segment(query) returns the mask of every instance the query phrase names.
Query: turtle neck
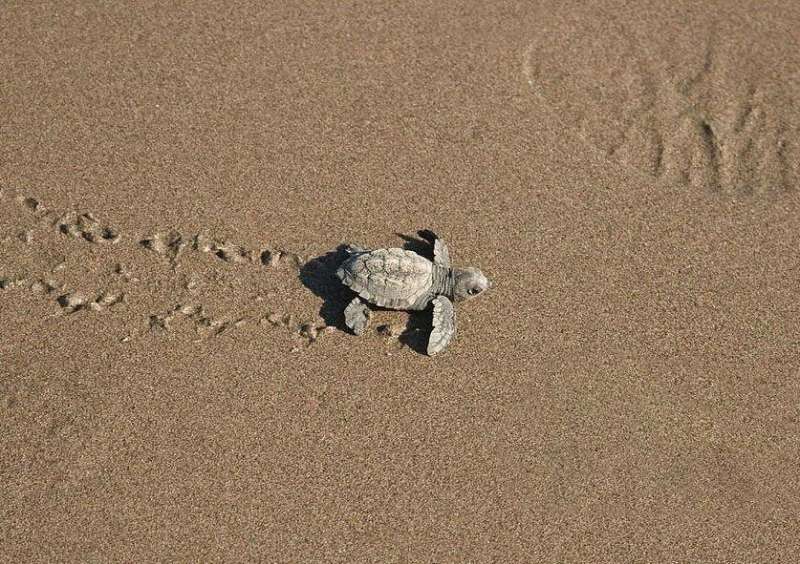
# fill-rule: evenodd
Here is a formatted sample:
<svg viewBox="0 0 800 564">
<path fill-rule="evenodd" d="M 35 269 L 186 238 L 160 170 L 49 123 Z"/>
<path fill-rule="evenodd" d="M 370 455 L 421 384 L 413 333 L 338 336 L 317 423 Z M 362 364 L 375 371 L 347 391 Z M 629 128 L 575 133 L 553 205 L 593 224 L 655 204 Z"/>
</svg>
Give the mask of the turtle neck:
<svg viewBox="0 0 800 564">
<path fill-rule="evenodd" d="M 434 265 L 433 272 L 433 282 L 432 287 L 436 295 L 444 295 L 451 299 L 454 286 L 454 273 L 452 269 L 437 265 Z"/>
</svg>

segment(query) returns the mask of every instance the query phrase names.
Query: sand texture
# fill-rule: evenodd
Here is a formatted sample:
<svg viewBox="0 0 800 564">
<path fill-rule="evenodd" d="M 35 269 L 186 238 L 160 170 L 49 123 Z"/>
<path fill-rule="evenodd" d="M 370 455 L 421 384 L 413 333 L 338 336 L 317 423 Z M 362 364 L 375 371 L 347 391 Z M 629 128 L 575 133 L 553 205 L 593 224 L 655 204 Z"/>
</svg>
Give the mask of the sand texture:
<svg viewBox="0 0 800 564">
<path fill-rule="evenodd" d="M 0 19 L 0 562 L 334 562 L 349 563 L 706 562 L 800 562 L 800 30 L 800 5 L 790 2 L 380 2 L 362 2 L 5 3 Z M 343 331 L 342 311 L 352 296 L 333 276 L 347 243 L 430 250 L 415 232 L 431 229 L 448 240 L 454 264 L 480 267 L 495 284 L 485 296 L 458 306 L 458 336 L 439 357 L 423 355 L 432 315 L 376 310 L 365 336 Z"/>
</svg>

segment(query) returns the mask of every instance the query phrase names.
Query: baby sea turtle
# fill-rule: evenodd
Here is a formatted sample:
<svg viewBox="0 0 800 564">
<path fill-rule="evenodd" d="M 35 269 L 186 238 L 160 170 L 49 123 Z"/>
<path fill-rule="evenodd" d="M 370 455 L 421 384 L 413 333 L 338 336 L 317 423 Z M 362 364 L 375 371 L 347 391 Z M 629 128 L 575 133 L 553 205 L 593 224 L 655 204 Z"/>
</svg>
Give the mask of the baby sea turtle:
<svg viewBox="0 0 800 564">
<path fill-rule="evenodd" d="M 397 248 L 369 250 L 353 246 L 348 248 L 349 255 L 343 262 L 336 273 L 343 283 L 358 294 L 345 309 L 345 323 L 358 336 L 366 330 L 370 315 L 370 310 L 364 301 L 384 308 L 404 310 L 423 310 L 433 303 L 433 327 L 427 347 L 427 353 L 432 356 L 442 351 L 456 334 L 456 317 L 453 303 L 470 299 L 481 294 L 493 285 L 477 268 L 451 268 L 447 245 L 441 239 L 430 233 L 433 244 L 433 262 L 413 251 Z"/>
</svg>

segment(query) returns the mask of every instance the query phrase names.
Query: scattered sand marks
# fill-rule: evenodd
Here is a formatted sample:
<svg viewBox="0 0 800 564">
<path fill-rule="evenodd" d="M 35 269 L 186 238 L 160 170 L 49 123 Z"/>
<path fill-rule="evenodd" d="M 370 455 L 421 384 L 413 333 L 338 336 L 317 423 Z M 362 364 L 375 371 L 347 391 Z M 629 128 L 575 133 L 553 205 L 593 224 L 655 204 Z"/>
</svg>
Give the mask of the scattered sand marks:
<svg viewBox="0 0 800 564">
<path fill-rule="evenodd" d="M 320 318 L 320 299 L 301 284 L 300 273 L 310 260 L 299 253 L 277 248 L 250 248 L 202 232 L 188 235 L 174 229 L 160 229 L 146 235 L 124 234 L 104 223 L 88 210 L 51 210 L 36 198 L 26 195 L 10 196 L 4 188 L 0 202 L 7 233 L 23 233 L 27 236 L 6 237 L 0 246 L 4 263 L 0 278 L 0 293 L 25 290 L 49 299 L 56 309 L 54 313 L 82 319 L 85 314 L 122 309 L 142 323 L 124 329 L 119 340 L 125 344 L 135 338 L 183 337 L 187 327 L 197 340 L 231 334 L 246 325 L 264 332 L 265 339 L 274 330 L 288 331 L 296 340 L 291 352 L 297 352 L 318 342 L 324 335 L 339 331 Z M 402 348 L 398 323 L 384 323 L 373 331 L 393 348 Z M 147 256 L 162 258 L 148 263 Z M 23 247 L 35 252 L 20 252 Z"/>
<path fill-rule="evenodd" d="M 783 194 L 797 191 L 800 129 L 797 80 L 778 81 L 758 78 L 758 73 L 741 71 L 742 66 L 758 64 L 741 45 L 715 23 L 686 22 L 681 36 L 659 39 L 660 45 L 627 29 L 600 11 L 578 20 L 562 13 L 558 26 L 543 25 L 524 55 L 523 73 L 532 91 L 551 108 L 561 121 L 613 161 L 638 170 L 674 185 L 682 185 L 721 195 L 740 196 Z M 568 30 L 567 36 L 548 36 L 549 30 Z"/>
</svg>

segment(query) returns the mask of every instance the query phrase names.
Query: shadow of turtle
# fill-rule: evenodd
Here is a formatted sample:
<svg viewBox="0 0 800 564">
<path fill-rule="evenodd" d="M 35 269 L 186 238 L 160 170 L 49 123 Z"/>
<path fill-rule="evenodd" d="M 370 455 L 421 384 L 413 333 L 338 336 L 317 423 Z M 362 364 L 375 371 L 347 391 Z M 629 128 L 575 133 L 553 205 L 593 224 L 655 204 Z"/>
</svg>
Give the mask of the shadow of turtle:
<svg viewBox="0 0 800 564">
<path fill-rule="evenodd" d="M 408 321 L 404 330 L 399 336 L 399 342 L 416 352 L 423 355 L 427 355 L 427 347 L 432 327 L 433 313 L 433 309 L 430 307 L 422 311 L 416 311 L 410 312 Z"/>
<path fill-rule="evenodd" d="M 416 233 L 418 237 L 410 236 L 400 233 L 395 233 L 399 238 L 403 239 L 404 243 L 403 248 L 406 250 L 410 250 L 432 261 L 433 259 L 433 244 L 437 236 L 430 230 L 421 230 Z"/>
<path fill-rule="evenodd" d="M 334 327 L 346 332 L 350 332 L 344 321 L 344 309 L 353 298 L 355 294 L 341 282 L 336 275 L 336 271 L 341 264 L 349 255 L 347 251 L 348 245 L 339 245 L 336 249 L 310 260 L 301 267 L 299 277 L 302 284 L 323 300 L 321 308 L 319 313 L 327 326 Z"/>
</svg>

